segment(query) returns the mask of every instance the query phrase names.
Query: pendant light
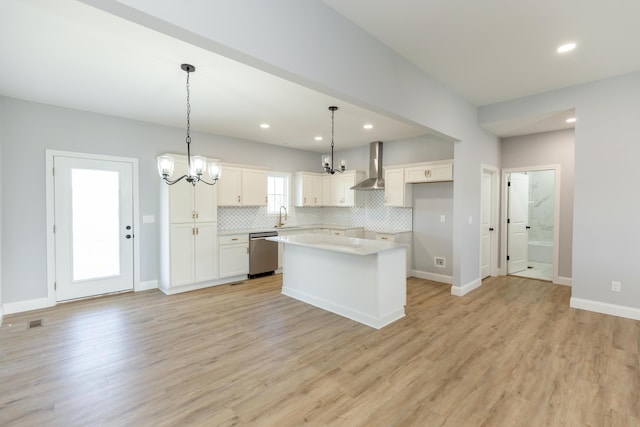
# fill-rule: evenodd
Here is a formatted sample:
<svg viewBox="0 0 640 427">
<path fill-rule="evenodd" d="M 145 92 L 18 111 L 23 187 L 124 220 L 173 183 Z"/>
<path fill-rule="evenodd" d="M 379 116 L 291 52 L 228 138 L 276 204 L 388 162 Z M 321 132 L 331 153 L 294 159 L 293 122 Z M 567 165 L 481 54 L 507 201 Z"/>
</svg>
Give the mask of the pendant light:
<svg viewBox="0 0 640 427">
<path fill-rule="evenodd" d="M 333 175 L 337 172 L 341 173 L 346 170 L 346 164 L 345 160 L 341 160 L 339 169 L 334 169 L 334 114 L 337 109 L 338 111 L 338 106 L 331 106 L 328 108 L 331 112 L 331 120 L 332 124 L 331 139 L 331 156 L 323 156 L 322 161 L 323 166 L 326 172 Z"/>
<path fill-rule="evenodd" d="M 174 180 L 170 180 L 174 167 L 174 160 L 172 156 L 168 155 L 162 155 L 157 158 L 157 165 L 159 174 L 168 185 L 172 185 L 184 179 L 194 186 L 199 182 L 209 185 L 214 185 L 220 177 L 221 173 L 220 165 L 215 162 L 207 163 L 207 159 L 202 156 L 191 156 L 190 151 L 190 145 L 191 141 L 190 132 L 190 114 L 191 110 L 190 101 L 190 73 L 195 72 L 195 66 L 188 64 L 182 64 L 180 68 L 187 73 L 186 83 L 187 103 L 187 129 L 186 133 L 187 155 L 188 168 L 186 174 Z M 208 182 L 201 177 L 206 169 L 212 181 Z"/>
</svg>

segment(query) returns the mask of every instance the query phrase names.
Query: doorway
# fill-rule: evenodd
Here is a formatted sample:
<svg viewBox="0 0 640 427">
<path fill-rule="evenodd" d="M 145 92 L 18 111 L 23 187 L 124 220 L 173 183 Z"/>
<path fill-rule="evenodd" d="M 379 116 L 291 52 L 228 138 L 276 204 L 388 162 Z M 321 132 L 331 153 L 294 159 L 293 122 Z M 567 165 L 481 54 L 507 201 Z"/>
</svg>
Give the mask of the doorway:
<svg viewBox="0 0 640 427">
<path fill-rule="evenodd" d="M 48 244 L 49 259 L 53 258 L 48 267 L 53 282 L 53 300 L 57 302 L 130 290 L 134 290 L 137 254 L 137 247 L 135 243 L 137 200 L 134 183 L 137 172 L 137 161 L 130 159 L 47 151 L 47 162 L 51 167 L 51 181 L 47 186 L 47 220 L 52 222 L 52 244 Z"/>
<path fill-rule="evenodd" d="M 506 274 L 557 282 L 558 251 L 559 197 L 559 166 L 544 167 L 505 171 L 506 188 L 504 192 L 506 209 L 505 216 L 506 222 L 505 226 L 506 234 L 503 243 L 505 250 L 503 259 L 506 259 Z"/>
</svg>

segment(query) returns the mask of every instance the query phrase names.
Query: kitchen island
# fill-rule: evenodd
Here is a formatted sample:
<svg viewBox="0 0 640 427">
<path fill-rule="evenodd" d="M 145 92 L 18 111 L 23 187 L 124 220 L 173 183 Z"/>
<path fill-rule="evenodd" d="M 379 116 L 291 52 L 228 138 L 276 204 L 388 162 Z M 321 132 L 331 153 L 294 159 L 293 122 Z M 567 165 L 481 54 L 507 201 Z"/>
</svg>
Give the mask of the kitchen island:
<svg viewBox="0 0 640 427">
<path fill-rule="evenodd" d="M 359 322 L 374 328 L 379 329 L 403 317 L 406 303 L 406 244 L 390 242 L 323 235 L 307 234 L 302 235 L 270 237 L 266 239 L 284 244 L 283 294 Z"/>
</svg>

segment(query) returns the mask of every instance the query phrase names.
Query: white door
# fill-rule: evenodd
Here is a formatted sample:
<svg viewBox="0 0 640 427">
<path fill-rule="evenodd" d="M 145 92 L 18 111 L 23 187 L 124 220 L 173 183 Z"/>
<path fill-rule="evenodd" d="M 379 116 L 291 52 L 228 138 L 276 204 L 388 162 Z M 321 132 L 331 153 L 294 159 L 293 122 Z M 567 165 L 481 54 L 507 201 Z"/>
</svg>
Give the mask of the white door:
<svg viewBox="0 0 640 427">
<path fill-rule="evenodd" d="M 516 273 L 528 269 L 528 216 L 529 182 L 528 175 L 524 173 L 511 173 L 509 178 L 508 195 L 508 218 L 507 255 L 508 253 L 507 270 L 508 274 Z"/>
<path fill-rule="evenodd" d="M 491 256 L 492 252 L 491 241 L 491 232 L 493 231 L 491 223 L 492 219 L 492 180 L 493 174 L 486 170 L 483 171 L 482 180 L 481 197 L 482 201 L 481 220 L 481 278 L 483 279 L 491 275 Z"/>
<path fill-rule="evenodd" d="M 55 267 L 56 301 L 62 301 L 133 289 L 134 280 L 133 217 L 133 163 L 58 156 L 54 156 Z"/>
</svg>

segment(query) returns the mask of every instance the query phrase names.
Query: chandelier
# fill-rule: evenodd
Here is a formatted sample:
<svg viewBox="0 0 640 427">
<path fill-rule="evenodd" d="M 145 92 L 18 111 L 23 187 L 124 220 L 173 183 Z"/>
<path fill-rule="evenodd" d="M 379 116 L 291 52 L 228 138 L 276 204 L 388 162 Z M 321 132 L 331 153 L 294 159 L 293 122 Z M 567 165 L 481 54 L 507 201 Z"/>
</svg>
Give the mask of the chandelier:
<svg viewBox="0 0 640 427">
<path fill-rule="evenodd" d="M 195 72 L 195 66 L 188 64 L 182 64 L 180 68 L 187 73 L 186 83 L 187 103 L 187 129 L 186 133 L 187 155 L 187 160 L 188 166 L 187 173 L 174 180 L 170 179 L 173 173 L 174 167 L 174 160 L 172 156 L 168 155 L 164 155 L 157 157 L 157 165 L 159 174 L 168 185 L 172 185 L 184 179 L 188 182 L 195 186 L 198 181 L 210 185 L 214 185 L 220 177 L 221 173 L 220 165 L 215 162 L 207 163 L 207 159 L 202 156 L 191 156 L 190 151 L 190 145 L 191 141 L 190 132 L 190 114 L 191 110 L 190 101 L 190 88 L 189 79 L 190 73 Z M 208 182 L 201 177 L 206 169 L 212 181 Z"/>
<path fill-rule="evenodd" d="M 334 174 L 337 172 L 341 173 L 345 171 L 346 167 L 346 163 L 345 160 L 340 160 L 340 169 L 334 169 L 334 114 L 337 109 L 338 111 L 338 106 L 331 106 L 328 108 L 331 112 L 331 120 L 332 124 L 331 139 L 331 156 L 323 156 L 322 161 L 323 166 L 325 170 L 328 174 Z"/>
</svg>

